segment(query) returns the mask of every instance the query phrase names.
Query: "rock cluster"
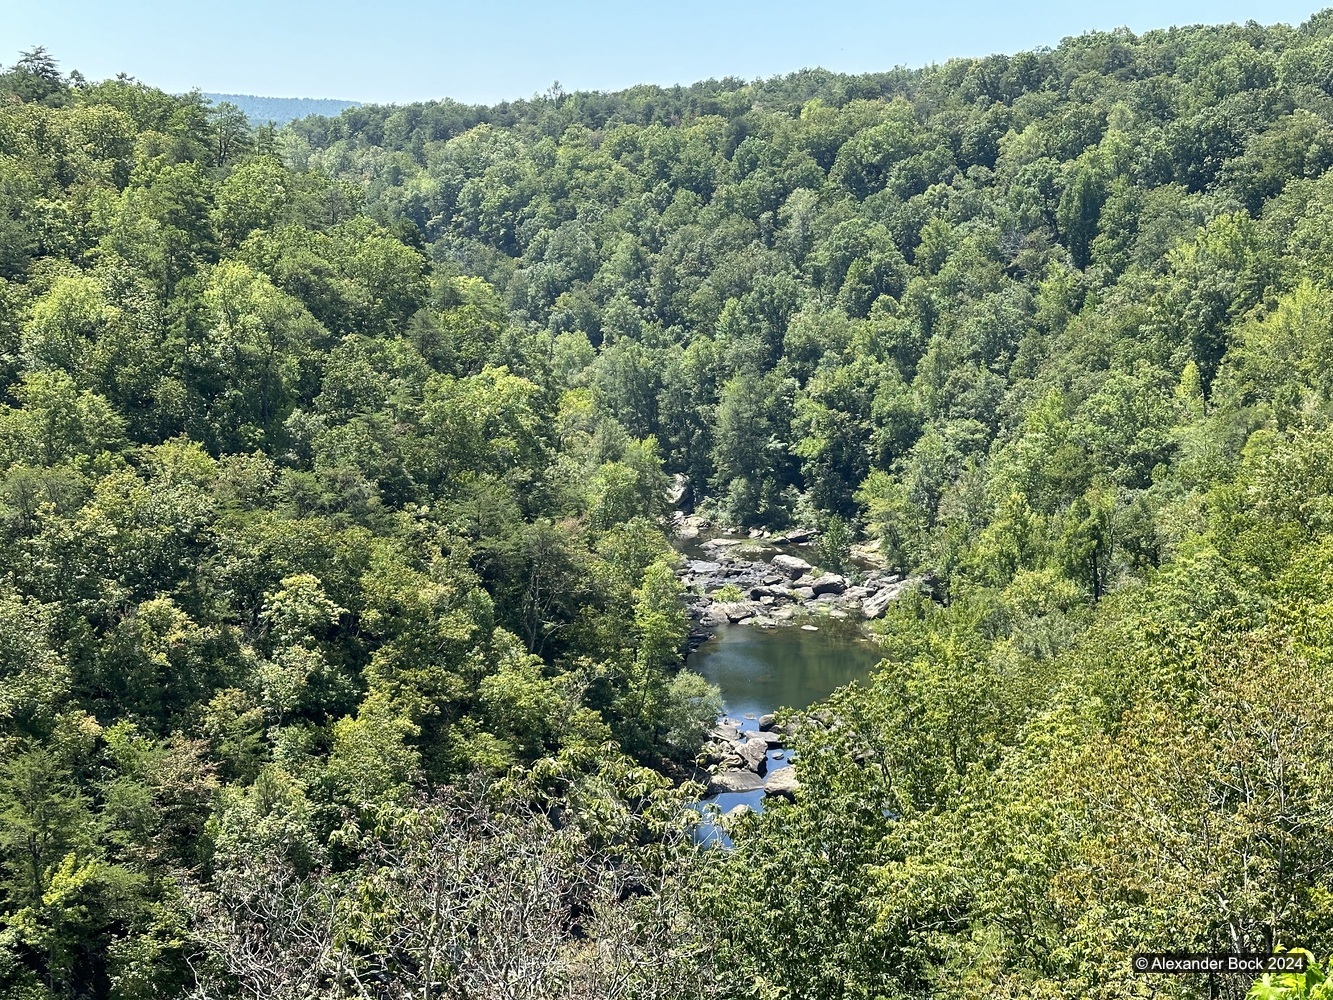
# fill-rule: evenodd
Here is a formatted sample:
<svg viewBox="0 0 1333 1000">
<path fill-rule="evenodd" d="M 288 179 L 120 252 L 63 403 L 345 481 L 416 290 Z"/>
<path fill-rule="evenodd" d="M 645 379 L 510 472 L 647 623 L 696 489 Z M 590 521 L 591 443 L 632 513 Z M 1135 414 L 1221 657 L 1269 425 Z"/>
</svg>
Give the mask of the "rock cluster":
<svg viewBox="0 0 1333 1000">
<path fill-rule="evenodd" d="M 694 624 L 690 640 L 691 649 L 707 639 L 717 627 L 727 624 L 744 624 L 771 627 L 788 624 L 802 616 L 850 617 L 854 615 L 870 619 L 881 617 L 891 602 L 922 581 L 878 570 L 856 574 L 853 578 L 833 573 L 815 574 L 815 567 L 807 560 L 788 552 L 778 551 L 770 541 L 720 537 L 707 540 L 700 546 L 708 558 L 685 560 L 677 570 L 688 594 L 687 602 Z M 698 530 L 697 525 L 685 525 L 684 531 Z"/>
<path fill-rule="evenodd" d="M 765 795 L 782 795 L 791 798 L 799 787 L 794 765 L 788 763 L 769 771 L 769 750 L 786 748 L 787 734 L 773 730 L 773 716 L 767 714 L 759 720 L 761 728 L 758 732 L 741 732 L 738 725 L 724 718 L 713 731 L 702 752 L 703 761 L 711 768 L 707 778 L 708 795 L 762 790 Z"/>
</svg>

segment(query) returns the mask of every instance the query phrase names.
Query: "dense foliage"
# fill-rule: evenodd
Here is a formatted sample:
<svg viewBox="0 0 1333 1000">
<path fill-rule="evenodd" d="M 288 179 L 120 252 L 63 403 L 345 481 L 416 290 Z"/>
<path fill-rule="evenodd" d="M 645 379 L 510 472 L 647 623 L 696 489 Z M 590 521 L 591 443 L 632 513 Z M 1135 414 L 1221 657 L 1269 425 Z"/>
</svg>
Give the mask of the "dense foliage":
<svg viewBox="0 0 1333 1000">
<path fill-rule="evenodd" d="M 665 837 L 661 823 L 619 821 L 615 811 L 665 794 L 657 769 L 688 759 L 718 712 L 716 692 L 678 666 L 686 621 L 659 522 L 667 487 L 654 439 L 634 436 L 583 392 L 560 384 L 484 282 L 437 271 L 412 244 L 358 213 L 355 188 L 317 172 L 288 170 L 226 105 L 210 116 L 197 96 L 174 98 L 129 80 L 72 85 L 37 51 L 0 78 L 13 100 L 0 102 L 0 368 L 8 391 L 0 422 L 0 986 L 5 996 L 179 995 L 193 980 L 184 895 L 239 884 L 276 856 L 295 873 L 345 872 L 361 854 L 357 832 L 402 824 L 426 789 L 506 775 L 513 766 L 546 759 L 552 798 L 586 786 L 589 852 Z"/>
<path fill-rule="evenodd" d="M 1333 950 L 1333 605 L 1333 12 L 1296 27 L 1231 26 L 1084 35 L 1047 50 L 855 78 L 823 74 L 542 98 L 484 109 L 448 103 L 361 109 L 254 133 L 235 109 L 162 94 L 128 79 L 89 85 L 34 51 L 0 78 L 0 445 L 0 878 L 0 988 L 24 997 L 524 995 L 801 997 L 1210 995 L 1202 978 L 1136 979 L 1127 960 L 1135 950 Z M 901 599 L 878 627 L 886 658 L 869 685 L 843 690 L 803 720 L 797 799 L 739 821 L 731 852 L 693 852 L 671 782 L 716 711 L 716 693 L 678 664 L 685 622 L 661 524 L 668 473 L 686 477 L 686 502 L 728 524 L 821 528 L 825 563 L 864 533 L 895 567 L 934 574 L 933 596 Z"/>
</svg>

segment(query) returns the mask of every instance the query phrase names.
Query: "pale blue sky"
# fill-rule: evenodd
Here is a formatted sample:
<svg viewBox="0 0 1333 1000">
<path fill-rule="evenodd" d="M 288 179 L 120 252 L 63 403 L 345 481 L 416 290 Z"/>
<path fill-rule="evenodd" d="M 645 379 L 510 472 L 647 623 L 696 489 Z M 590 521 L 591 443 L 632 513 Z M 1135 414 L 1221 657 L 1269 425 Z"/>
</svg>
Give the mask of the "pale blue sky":
<svg viewBox="0 0 1333 1000">
<path fill-rule="evenodd" d="M 671 84 L 729 75 L 754 78 L 815 66 L 854 73 L 1055 44 L 1068 35 L 1125 25 L 1136 31 L 1176 24 L 1246 21 L 1299 23 L 1320 8 L 1309 1 L 1137 0 L 1086 6 L 1067 2 L 940 0 L 831 0 L 822 4 L 767 0 L 680 0 L 670 4 L 571 0 L 563 4 L 486 0 L 466 4 L 447 0 L 324 0 L 231 0 L 222 4 L 185 0 L 0 0 L 0 62 L 11 63 L 20 49 L 46 44 L 66 70 L 77 68 L 94 80 L 125 71 L 163 89 L 398 102 L 444 97 L 485 102 L 529 96 L 559 80 L 565 89 L 618 89 L 640 82 Z"/>
</svg>

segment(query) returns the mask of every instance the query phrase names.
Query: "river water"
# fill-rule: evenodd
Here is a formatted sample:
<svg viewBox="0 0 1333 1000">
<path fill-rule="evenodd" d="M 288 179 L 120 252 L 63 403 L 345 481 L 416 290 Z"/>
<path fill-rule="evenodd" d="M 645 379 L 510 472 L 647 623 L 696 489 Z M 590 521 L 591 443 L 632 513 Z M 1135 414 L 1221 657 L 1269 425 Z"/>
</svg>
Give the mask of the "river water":
<svg viewBox="0 0 1333 1000">
<path fill-rule="evenodd" d="M 756 731 L 758 717 L 783 707 L 806 708 L 849 682 L 864 679 L 881 657 L 877 647 L 854 623 L 822 618 L 814 621 L 819 631 L 809 631 L 796 626 L 767 629 L 743 625 L 721 626 L 714 638 L 706 642 L 688 657 L 686 665 L 719 687 L 724 701 L 724 713 L 744 731 Z M 756 810 L 762 810 L 763 790 L 724 794 L 702 800 L 705 808 L 712 806 L 723 813 L 743 803 Z M 714 823 L 701 827 L 701 842 L 730 843 Z M 769 751 L 769 771 L 788 766 L 787 755 L 782 751 Z"/>
</svg>

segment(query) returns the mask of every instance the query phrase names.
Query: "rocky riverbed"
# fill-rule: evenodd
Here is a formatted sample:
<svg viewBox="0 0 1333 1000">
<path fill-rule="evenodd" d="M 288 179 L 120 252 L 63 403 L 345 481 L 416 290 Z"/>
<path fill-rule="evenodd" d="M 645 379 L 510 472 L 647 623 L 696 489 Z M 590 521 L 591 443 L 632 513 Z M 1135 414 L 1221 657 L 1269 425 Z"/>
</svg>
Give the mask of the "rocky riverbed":
<svg viewBox="0 0 1333 1000">
<path fill-rule="evenodd" d="M 717 628 L 731 623 L 766 628 L 795 625 L 817 629 L 819 618 L 871 620 L 882 616 L 891 602 L 924 582 L 919 578 L 907 578 L 872 567 L 845 574 L 820 572 L 803 554 L 810 554 L 810 532 L 796 532 L 786 536 L 741 538 L 718 536 L 699 542 L 700 526 L 683 517 L 677 527 L 701 558 L 684 558 L 677 571 L 686 591 L 686 602 L 692 621 L 690 649 L 709 639 Z"/>
<path fill-rule="evenodd" d="M 789 732 L 775 728 L 773 715 L 764 715 L 758 721 L 758 728 L 744 729 L 739 721 L 726 718 L 721 719 L 703 748 L 701 762 L 708 766 L 707 786 L 709 795 L 743 792 L 762 791 L 766 795 L 793 796 L 799 787 L 794 763 L 786 753 Z"/>
<path fill-rule="evenodd" d="M 821 572 L 806 556 L 813 556 L 812 532 L 794 532 L 776 537 L 764 532 L 745 537 L 715 532 L 697 518 L 678 515 L 676 525 L 685 555 L 676 571 L 684 586 L 692 625 L 688 647 L 695 649 L 724 627 L 776 628 L 794 626 L 807 629 L 829 628 L 833 618 L 866 624 L 883 615 L 893 600 L 930 581 L 923 578 L 902 576 L 868 564 L 846 574 Z M 795 765 L 786 752 L 789 732 L 775 729 L 772 715 L 762 715 L 756 720 L 722 718 L 703 749 L 698 777 L 707 784 L 709 797 L 759 799 L 750 793 L 793 797 L 800 786 Z"/>
</svg>

